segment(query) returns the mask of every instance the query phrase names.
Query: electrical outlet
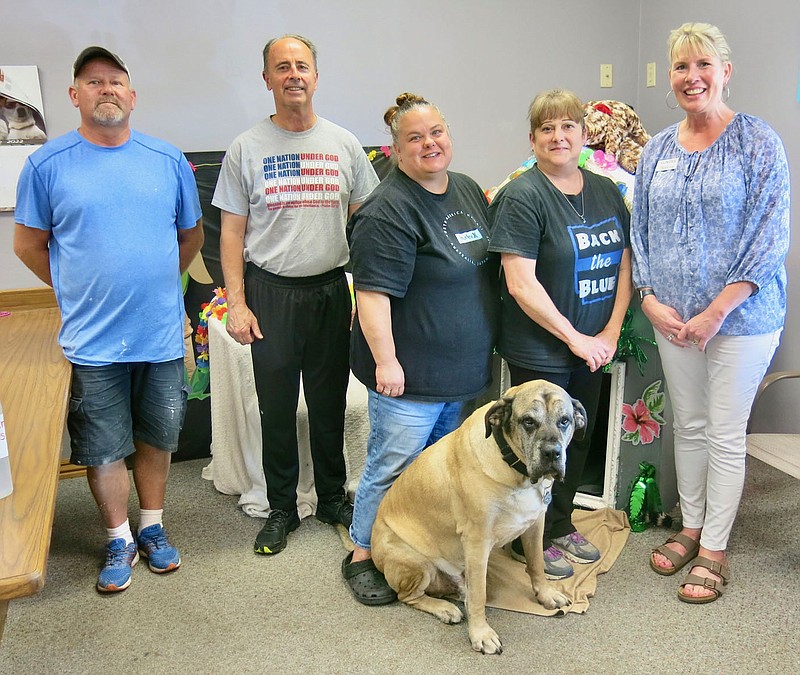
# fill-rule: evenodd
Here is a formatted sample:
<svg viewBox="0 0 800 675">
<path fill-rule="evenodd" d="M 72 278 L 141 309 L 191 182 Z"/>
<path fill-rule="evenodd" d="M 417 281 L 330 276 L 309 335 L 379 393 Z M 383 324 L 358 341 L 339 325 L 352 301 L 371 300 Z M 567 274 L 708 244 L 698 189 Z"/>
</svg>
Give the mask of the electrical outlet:
<svg viewBox="0 0 800 675">
<path fill-rule="evenodd" d="M 612 64 L 600 64 L 600 88 L 608 88 L 612 87 L 613 79 L 613 68 Z"/>
<path fill-rule="evenodd" d="M 646 78 L 646 87 L 650 88 L 656 86 L 656 62 L 647 63 Z"/>
</svg>

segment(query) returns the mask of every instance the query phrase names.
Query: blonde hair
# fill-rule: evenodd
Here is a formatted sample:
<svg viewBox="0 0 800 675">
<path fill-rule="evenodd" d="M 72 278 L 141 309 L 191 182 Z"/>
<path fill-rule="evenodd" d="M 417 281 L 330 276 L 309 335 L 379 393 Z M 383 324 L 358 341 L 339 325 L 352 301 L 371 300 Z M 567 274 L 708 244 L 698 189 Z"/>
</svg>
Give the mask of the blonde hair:
<svg viewBox="0 0 800 675">
<path fill-rule="evenodd" d="M 528 114 L 531 134 L 547 119 L 568 118 L 579 124 L 585 130 L 585 125 L 583 105 L 578 97 L 571 91 L 558 89 L 554 89 L 538 93 L 529 106 Z"/>
<path fill-rule="evenodd" d="M 438 107 L 418 95 L 408 92 L 404 92 L 396 97 L 396 105 L 389 107 L 384 114 L 383 119 L 390 131 L 392 137 L 393 143 L 397 144 L 397 135 L 400 121 L 409 111 L 425 108 L 429 108 L 436 111 L 440 116 L 448 129 L 449 135 L 449 128 L 445 119 Z"/>
<path fill-rule="evenodd" d="M 730 48 L 723 34 L 716 26 L 706 23 L 697 23 L 689 22 L 670 32 L 667 42 L 670 68 L 678 56 L 683 53 L 694 54 L 712 54 L 719 58 L 723 64 L 729 63 L 731 54 Z"/>
</svg>

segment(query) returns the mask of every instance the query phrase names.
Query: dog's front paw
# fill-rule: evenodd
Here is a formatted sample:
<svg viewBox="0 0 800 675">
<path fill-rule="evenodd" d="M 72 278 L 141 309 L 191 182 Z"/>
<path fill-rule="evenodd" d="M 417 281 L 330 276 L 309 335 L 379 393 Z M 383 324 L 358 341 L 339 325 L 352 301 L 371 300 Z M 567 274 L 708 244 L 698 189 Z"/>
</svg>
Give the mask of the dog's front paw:
<svg viewBox="0 0 800 675">
<path fill-rule="evenodd" d="M 446 624 L 455 624 L 460 623 L 463 619 L 463 614 L 459 608 L 451 603 L 443 601 L 441 605 L 436 609 L 435 615 L 440 621 Z"/>
<path fill-rule="evenodd" d="M 551 587 L 539 589 L 536 592 L 536 599 L 541 605 L 547 609 L 557 609 L 571 604 L 569 598 L 562 593 Z"/>
<path fill-rule="evenodd" d="M 471 643 L 473 649 L 484 654 L 501 654 L 503 650 L 502 644 L 499 637 L 493 629 L 486 623 L 478 627 L 470 627 L 469 632 L 469 636 Z"/>
</svg>

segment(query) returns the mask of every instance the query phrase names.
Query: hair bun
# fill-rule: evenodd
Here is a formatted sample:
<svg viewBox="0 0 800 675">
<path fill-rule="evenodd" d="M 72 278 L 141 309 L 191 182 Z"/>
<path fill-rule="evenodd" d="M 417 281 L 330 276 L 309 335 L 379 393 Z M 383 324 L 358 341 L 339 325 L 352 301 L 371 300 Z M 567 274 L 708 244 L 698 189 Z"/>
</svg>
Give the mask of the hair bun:
<svg viewBox="0 0 800 675">
<path fill-rule="evenodd" d="M 422 97 L 416 94 L 408 92 L 404 92 L 396 97 L 396 105 L 390 107 L 384 114 L 384 120 L 387 126 L 391 127 L 393 121 L 398 111 L 402 108 L 421 103 L 425 104 L 427 101 Z"/>
<path fill-rule="evenodd" d="M 385 123 L 388 127 L 391 127 L 392 123 L 396 115 L 399 107 L 396 105 L 387 109 L 385 113 L 383 118 Z"/>
<path fill-rule="evenodd" d="M 398 107 L 402 107 L 404 105 L 409 105 L 417 103 L 424 103 L 426 102 L 424 98 L 413 93 L 405 92 L 397 96 L 396 101 Z"/>
</svg>

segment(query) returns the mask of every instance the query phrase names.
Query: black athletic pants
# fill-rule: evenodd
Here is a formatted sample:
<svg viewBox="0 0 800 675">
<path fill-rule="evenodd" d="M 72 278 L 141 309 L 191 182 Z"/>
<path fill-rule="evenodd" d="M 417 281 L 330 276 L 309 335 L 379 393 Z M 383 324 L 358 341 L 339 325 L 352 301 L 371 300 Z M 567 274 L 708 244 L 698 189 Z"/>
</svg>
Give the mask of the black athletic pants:
<svg viewBox="0 0 800 675">
<path fill-rule="evenodd" d="M 296 427 L 296 419 L 301 372 L 310 430 L 310 444 L 316 491 L 320 502 L 343 493 L 346 476 L 344 453 L 344 425 L 346 394 L 349 377 L 349 348 L 351 300 L 346 278 L 342 267 L 313 277 L 292 278 L 277 276 L 248 263 L 245 275 L 245 294 L 248 305 L 257 318 L 263 337 L 251 344 L 255 383 L 261 416 L 263 465 L 270 508 L 292 512 L 296 510 L 299 463 Z"/>
<path fill-rule="evenodd" d="M 587 426 L 582 437 L 573 439 L 568 448 L 565 481 L 555 481 L 552 491 L 552 500 L 546 514 L 544 536 L 544 548 L 548 549 L 552 542 L 551 539 L 568 535 L 576 530 L 571 520 L 574 498 L 581 480 L 587 457 L 590 449 L 602 382 L 602 371 L 598 370 L 593 373 L 585 365 L 571 372 L 557 373 L 525 369 L 508 363 L 512 386 L 536 379 L 542 379 L 562 387 L 574 398 L 582 402 L 587 414 Z"/>
</svg>

